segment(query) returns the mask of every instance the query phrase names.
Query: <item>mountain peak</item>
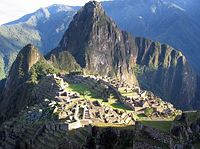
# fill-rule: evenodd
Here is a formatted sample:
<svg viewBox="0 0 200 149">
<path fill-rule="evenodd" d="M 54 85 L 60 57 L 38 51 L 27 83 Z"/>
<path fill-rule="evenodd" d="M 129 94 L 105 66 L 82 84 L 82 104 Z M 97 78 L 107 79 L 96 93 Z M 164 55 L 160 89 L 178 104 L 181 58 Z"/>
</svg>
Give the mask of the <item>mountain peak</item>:
<svg viewBox="0 0 200 149">
<path fill-rule="evenodd" d="M 101 3 L 100 3 L 96 1 L 89 1 L 89 2 L 85 4 L 84 8 L 94 8 L 92 9 L 97 8 L 103 9 Z"/>
<path fill-rule="evenodd" d="M 3 116 L 4 118 L 5 114 L 5 113 L 10 116 L 14 114 L 15 114 L 15 110 L 24 105 L 27 105 L 28 102 L 30 102 L 28 96 L 25 96 L 31 93 L 27 92 L 23 92 L 28 88 L 30 89 L 30 86 L 24 84 L 29 79 L 30 71 L 31 67 L 43 58 L 39 52 L 39 51 L 34 45 L 30 44 L 29 44 L 22 48 L 21 50 L 18 54 L 16 59 L 13 64 L 11 68 L 8 76 L 6 80 L 5 85 L 2 96 L 2 103 L 0 106 L 0 117 Z M 16 94 L 20 94 L 20 96 L 16 96 Z M 11 108 L 11 107 L 15 107 L 16 108 Z M 8 111 L 9 108 L 9 113 Z"/>
<path fill-rule="evenodd" d="M 27 63 L 24 65 L 28 66 L 25 68 L 28 72 L 32 66 L 41 58 L 41 55 L 38 49 L 32 44 L 29 44 L 25 46 L 19 53 L 16 60 L 20 60 L 18 59 L 21 58 Z"/>
<path fill-rule="evenodd" d="M 27 76 L 29 72 L 31 67 L 40 59 L 42 58 L 42 57 L 39 51 L 34 45 L 30 44 L 28 44 L 18 53 L 17 57 L 12 66 L 7 79 L 5 87 L 7 89 L 4 89 L 10 91 L 10 88 L 17 86 L 22 80 L 26 79 Z"/>
<path fill-rule="evenodd" d="M 96 16 L 100 14 L 105 14 L 105 12 L 102 5 L 100 5 L 102 4 L 96 1 L 91 1 L 87 3 L 86 3 L 83 8 L 81 12 L 84 11 L 88 13 L 89 14 L 96 14 Z"/>
<path fill-rule="evenodd" d="M 79 65 L 85 70 L 89 73 L 94 74 L 99 74 L 103 76 L 110 76 L 119 78 L 122 80 L 132 80 L 132 82 L 136 84 L 138 83 L 133 72 L 132 65 L 135 61 L 134 57 L 136 53 L 136 51 L 129 53 L 129 47 L 133 47 L 132 46 L 129 41 L 132 41 L 132 38 L 126 32 L 122 32 L 112 20 L 106 14 L 100 2 L 90 1 L 75 15 L 73 19 L 63 37 L 58 48 L 51 52 L 46 58 L 53 59 L 57 58 L 56 62 L 59 62 L 59 57 L 60 53 L 64 51 L 68 51 L 74 58 Z M 59 64 L 54 64 L 61 67 L 65 64 L 62 62 Z M 131 65 L 128 63 L 131 62 Z"/>
</svg>

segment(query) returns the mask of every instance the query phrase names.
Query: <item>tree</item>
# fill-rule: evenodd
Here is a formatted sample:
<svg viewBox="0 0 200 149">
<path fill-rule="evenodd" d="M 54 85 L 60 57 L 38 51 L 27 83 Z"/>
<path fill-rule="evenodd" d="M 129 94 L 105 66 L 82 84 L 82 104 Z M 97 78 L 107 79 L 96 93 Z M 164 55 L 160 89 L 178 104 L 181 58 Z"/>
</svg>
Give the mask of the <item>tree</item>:
<svg viewBox="0 0 200 149">
<path fill-rule="evenodd" d="M 53 73 L 57 74 L 59 71 L 47 62 L 45 60 L 41 60 L 39 61 L 31 67 L 30 74 L 30 81 L 33 83 L 37 83 L 40 79 L 48 74 L 55 74 Z"/>
<path fill-rule="evenodd" d="M 86 100 L 86 97 L 90 95 L 92 93 L 90 91 L 86 90 L 84 92 L 83 90 L 83 95 Z"/>
<path fill-rule="evenodd" d="M 147 108 L 146 108 L 144 112 L 144 114 L 148 117 L 150 117 L 153 113 L 153 108 L 149 108 L 151 107 Z"/>
</svg>

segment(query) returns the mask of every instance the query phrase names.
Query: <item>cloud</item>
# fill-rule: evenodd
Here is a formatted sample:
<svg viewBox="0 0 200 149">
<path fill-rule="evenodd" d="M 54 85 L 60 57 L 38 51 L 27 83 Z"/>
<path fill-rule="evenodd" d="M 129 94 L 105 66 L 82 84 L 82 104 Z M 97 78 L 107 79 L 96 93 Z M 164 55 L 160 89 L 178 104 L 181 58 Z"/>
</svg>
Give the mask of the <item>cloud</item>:
<svg viewBox="0 0 200 149">
<path fill-rule="evenodd" d="M 73 6 L 81 6 L 85 4 L 85 3 L 89 1 L 90 0 L 1 0 L 0 5 L 0 25 L 17 19 L 21 17 L 26 14 L 31 13 L 42 7 L 46 7 L 53 4 L 63 4 Z M 103 0 L 99 0 L 97 1 L 101 1 Z"/>
</svg>

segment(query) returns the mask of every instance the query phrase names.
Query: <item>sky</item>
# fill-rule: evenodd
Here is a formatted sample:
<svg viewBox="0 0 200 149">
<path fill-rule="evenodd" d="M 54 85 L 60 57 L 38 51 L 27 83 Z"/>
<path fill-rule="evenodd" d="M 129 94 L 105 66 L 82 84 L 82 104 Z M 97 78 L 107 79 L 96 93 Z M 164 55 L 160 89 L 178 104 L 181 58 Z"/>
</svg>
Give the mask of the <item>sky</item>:
<svg viewBox="0 0 200 149">
<path fill-rule="evenodd" d="M 63 4 L 73 6 L 81 6 L 85 4 L 85 3 L 89 1 L 90 0 L 0 0 L 0 25 L 1 25 L 8 22 L 15 20 L 21 17 L 26 14 L 31 13 L 42 7 L 46 7 L 53 4 Z M 99 1 L 104 1 L 102 0 L 96 0 Z"/>
</svg>

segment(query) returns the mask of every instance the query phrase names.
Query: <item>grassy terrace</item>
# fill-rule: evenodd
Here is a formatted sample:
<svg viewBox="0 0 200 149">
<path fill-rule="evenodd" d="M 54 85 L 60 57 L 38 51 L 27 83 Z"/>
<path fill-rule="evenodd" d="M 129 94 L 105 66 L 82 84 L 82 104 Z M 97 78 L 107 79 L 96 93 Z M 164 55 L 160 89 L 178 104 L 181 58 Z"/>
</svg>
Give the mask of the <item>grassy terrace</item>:
<svg viewBox="0 0 200 149">
<path fill-rule="evenodd" d="M 129 90 L 126 92 L 124 89 L 126 88 L 119 88 L 118 90 L 122 96 L 132 97 L 133 96 L 137 95 L 136 91 L 135 93 Z"/>
<path fill-rule="evenodd" d="M 135 126 L 131 126 L 130 124 L 130 126 L 120 125 L 115 124 L 103 123 L 97 122 L 99 123 L 93 123 L 94 126 L 105 128 L 103 127 L 111 127 L 123 130 L 123 129 L 126 130 L 134 130 L 135 128 Z"/>
<path fill-rule="evenodd" d="M 149 127 L 155 128 L 163 132 L 169 132 L 170 129 L 172 125 L 173 121 L 171 120 L 166 120 L 168 119 L 164 120 L 166 119 L 162 120 L 141 120 L 141 123 L 146 126 L 151 126 Z"/>
<path fill-rule="evenodd" d="M 108 102 L 107 101 L 103 101 L 105 100 L 97 94 L 99 94 L 99 90 L 101 90 L 101 88 L 98 88 L 98 90 L 92 89 L 88 85 L 84 84 L 69 84 L 69 87 L 66 89 L 69 91 L 76 92 L 80 94 L 81 98 L 84 98 L 90 101 L 98 101 L 102 104 L 106 106 L 108 106 L 114 109 L 124 110 L 128 112 L 133 112 L 130 108 L 125 105 L 120 103 L 111 93 L 110 98 Z"/>
</svg>

